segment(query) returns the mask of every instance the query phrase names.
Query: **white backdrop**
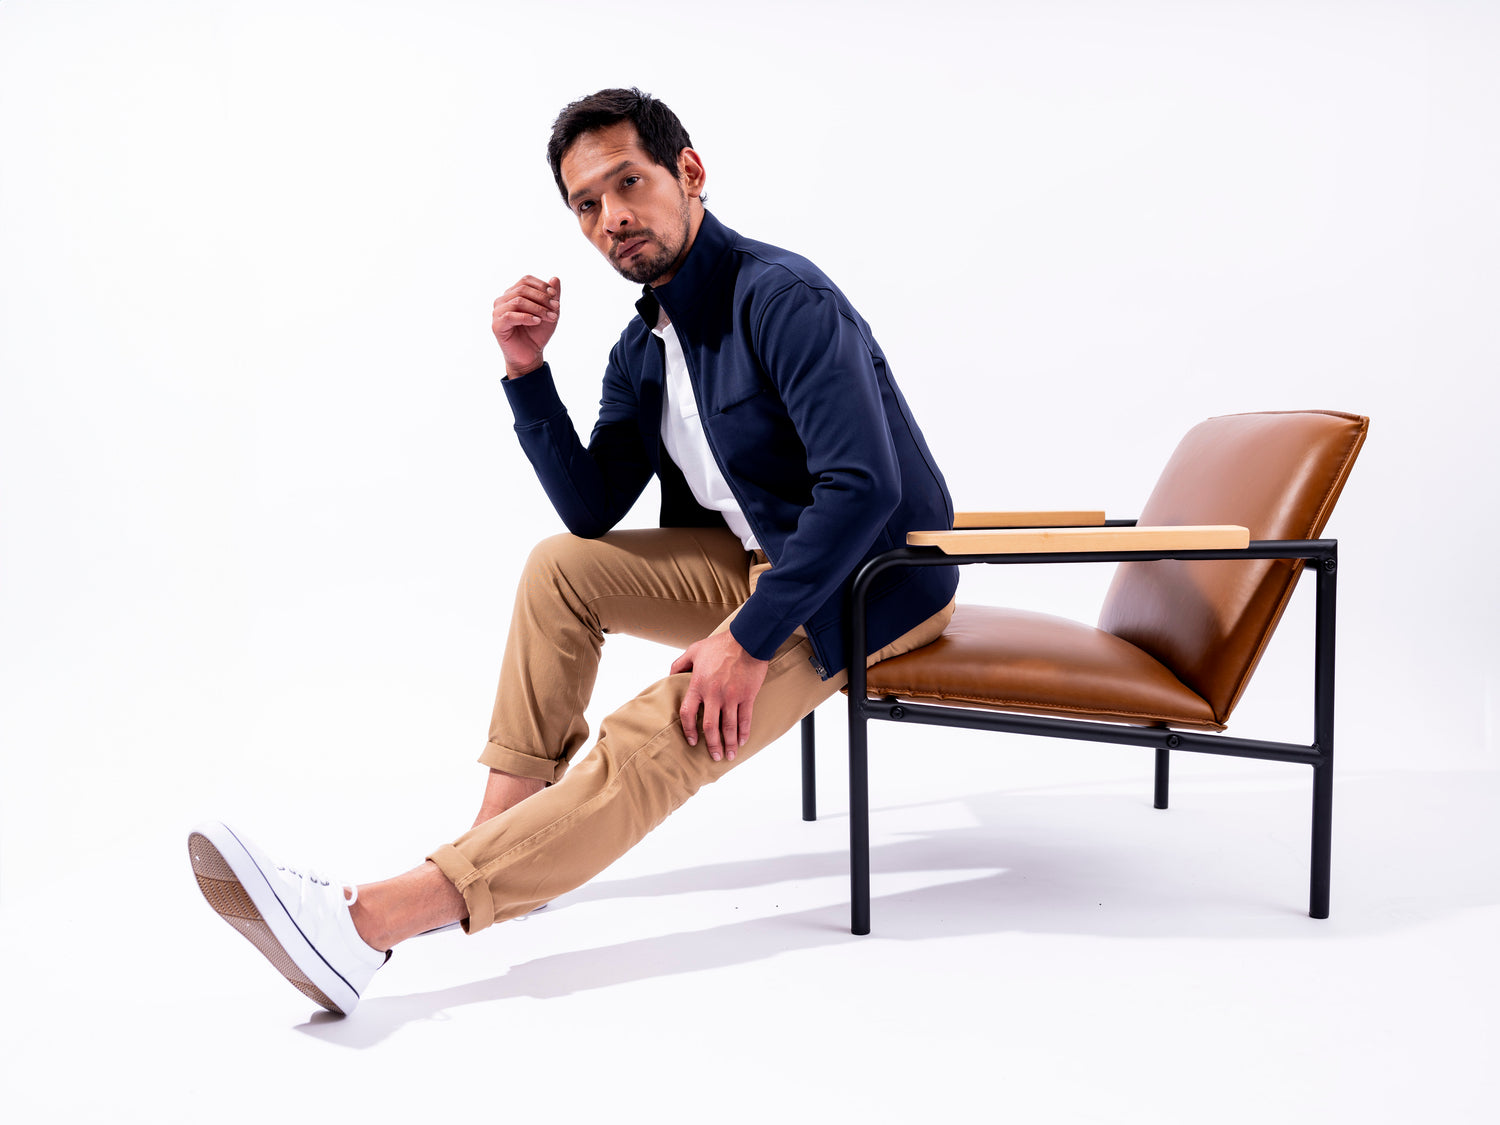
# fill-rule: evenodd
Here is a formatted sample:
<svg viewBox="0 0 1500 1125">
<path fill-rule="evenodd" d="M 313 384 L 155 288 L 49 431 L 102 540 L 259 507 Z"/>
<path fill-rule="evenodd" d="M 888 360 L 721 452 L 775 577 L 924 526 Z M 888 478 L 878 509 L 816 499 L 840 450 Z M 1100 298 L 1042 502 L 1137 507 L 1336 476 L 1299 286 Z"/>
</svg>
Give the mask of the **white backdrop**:
<svg viewBox="0 0 1500 1125">
<path fill-rule="evenodd" d="M 327 810 L 352 772 L 388 774 L 392 790 L 456 779 L 469 802 L 516 571 L 531 541 L 559 527 L 513 439 L 488 320 L 490 301 L 521 272 L 561 275 L 567 299 L 550 355 L 580 425 L 588 426 L 606 351 L 631 313 L 632 292 L 580 237 L 556 197 L 542 153 L 550 120 L 563 103 L 605 85 L 640 84 L 679 111 L 708 167 L 711 209 L 735 229 L 807 253 L 840 283 L 873 325 L 963 507 L 1090 505 L 1133 516 L 1179 434 L 1203 416 L 1246 409 L 1335 408 L 1371 415 L 1371 437 L 1329 531 L 1343 541 L 1341 751 L 1347 769 L 1492 769 L 1496 764 L 1495 444 L 1500 172 L 1500 10 L 1492 3 L 1046 0 L 961 3 L 568 4 L 2 0 L 0 7 L 0 697 L 4 888 L 43 878 L 35 841 L 69 862 L 183 814 L 294 800 Z M 975 579 L 967 589 L 1088 618 L 1106 575 Z M 1238 732 L 1284 712 L 1307 657 L 1295 644 L 1271 658 Z M 671 656 L 642 646 L 600 686 L 615 697 Z"/>
<path fill-rule="evenodd" d="M 1494 373 L 1500 368 L 1500 6 L 1488 0 L 1026 0 L 602 4 L 456 0 L 0 0 L 0 1013 L 0 1118 L 169 1121 L 428 1117 L 478 1074 L 518 1081 L 488 1090 L 523 1116 L 616 1116 L 645 1095 L 659 1120 L 846 1117 L 967 1119 L 998 1095 L 1016 1121 L 1490 1120 L 1500 839 L 1497 834 Z M 402 949 L 353 1020 L 319 1018 L 197 900 L 182 848 L 190 824 L 221 815 L 248 829 L 273 853 L 361 881 L 401 870 L 468 823 L 515 576 L 531 542 L 559 527 L 514 440 L 488 324 L 491 300 L 523 271 L 563 277 L 566 307 L 550 355 L 581 426 L 634 293 L 576 233 L 542 158 L 549 122 L 567 100 L 622 83 L 652 90 L 680 112 L 708 166 L 711 208 L 736 230 L 805 252 L 841 284 L 873 325 L 963 507 L 1096 505 L 1134 516 L 1180 433 L 1205 416 L 1246 409 L 1333 408 L 1371 415 L 1371 436 L 1329 529 L 1343 544 L 1335 917 L 1301 918 L 1307 798 L 1303 771 L 1207 757 L 1175 763 L 1172 817 L 1146 812 L 1149 764 L 1107 749 L 875 732 L 877 935 L 849 938 L 838 751 L 828 739 L 818 824 L 796 821 L 796 757 L 787 741 L 692 803 L 593 885 L 500 936 Z M 1310 738 L 1306 588 L 1235 716 L 1234 734 Z M 962 592 L 1091 619 L 1107 570 L 996 568 Z M 611 638 L 593 717 L 666 668 L 669 651 Z"/>
</svg>

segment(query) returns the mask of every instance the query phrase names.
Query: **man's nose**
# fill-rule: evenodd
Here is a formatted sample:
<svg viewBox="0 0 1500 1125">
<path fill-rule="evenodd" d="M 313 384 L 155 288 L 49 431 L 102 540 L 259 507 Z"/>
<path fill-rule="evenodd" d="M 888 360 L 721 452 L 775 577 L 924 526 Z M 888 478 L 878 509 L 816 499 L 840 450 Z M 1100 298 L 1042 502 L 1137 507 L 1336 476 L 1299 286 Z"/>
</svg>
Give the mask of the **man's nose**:
<svg viewBox="0 0 1500 1125">
<path fill-rule="evenodd" d="M 605 228 L 608 233 L 614 234 L 629 227 L 633 224 L 633 215 L 627 207 L 613 201 L 606 195 L 601 200 L 601 207 L 604 211 Z"/>
</svg>

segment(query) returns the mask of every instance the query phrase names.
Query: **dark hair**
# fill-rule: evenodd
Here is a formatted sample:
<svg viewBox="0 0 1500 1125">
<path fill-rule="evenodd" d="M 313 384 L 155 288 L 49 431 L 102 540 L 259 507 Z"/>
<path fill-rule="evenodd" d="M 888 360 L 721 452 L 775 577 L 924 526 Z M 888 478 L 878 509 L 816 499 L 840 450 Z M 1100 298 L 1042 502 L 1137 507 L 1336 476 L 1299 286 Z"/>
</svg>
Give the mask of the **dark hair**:
<svg viewBox="0 0 1500 1125">
<path fill-rule="evenodd" d="M 568 194 L 561 173 L 561 163 L 567 151 L 581 135 L 625 121 L 633 123 L 643 148 L 655 163 L 678 176 L 678 157 L 683 149 L 693 147 L 689 135 L 673 111 L 661 101 L 633 87 L 605 89 L 566 105 L 555 120 L 547 148 L 548 160 L 562 198 L 566 203 Z"/>
</svg>

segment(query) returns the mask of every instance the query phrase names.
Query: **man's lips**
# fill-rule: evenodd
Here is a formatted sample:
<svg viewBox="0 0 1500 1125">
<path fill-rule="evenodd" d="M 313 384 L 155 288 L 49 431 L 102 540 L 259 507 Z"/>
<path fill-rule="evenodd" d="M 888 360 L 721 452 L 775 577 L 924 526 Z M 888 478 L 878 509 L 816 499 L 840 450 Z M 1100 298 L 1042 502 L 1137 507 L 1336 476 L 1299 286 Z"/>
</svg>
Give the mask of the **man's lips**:
<svg viewBox="0 0 1500 1125">
<path fill-rule="evenodd" d="M 615 257 L 622 260 L 631 256 L 647 245 L 648 240 L 643 238 L 637 238 L 618 244 Z"/>
</svg>

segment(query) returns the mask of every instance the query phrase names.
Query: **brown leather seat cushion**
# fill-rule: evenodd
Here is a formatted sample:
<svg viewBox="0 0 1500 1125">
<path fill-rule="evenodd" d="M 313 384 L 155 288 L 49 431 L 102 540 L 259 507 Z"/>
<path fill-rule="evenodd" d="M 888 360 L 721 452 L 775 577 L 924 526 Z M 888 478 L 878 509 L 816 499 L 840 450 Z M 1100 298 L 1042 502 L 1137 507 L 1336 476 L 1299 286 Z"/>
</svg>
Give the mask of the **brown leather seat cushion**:
<svg viewBox="0 0 1500 1125">
<path fill-rule="evenodd" d="M 928 646 L 873 666 L 868 673 L 869 694 L 907 699 L 1146 725 L 1162 724 L 1193 729 L 1222 730 L 1209 704 L 1148 653 L 1112 634 L 1068 619 L 1016 609 L 960 605 L 943 636 Z"/>
</svg>

